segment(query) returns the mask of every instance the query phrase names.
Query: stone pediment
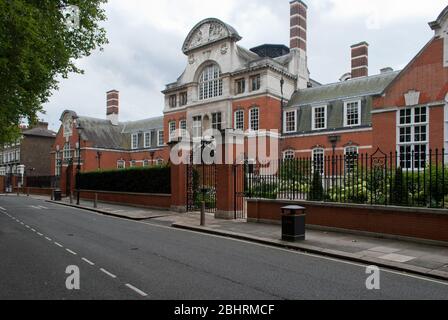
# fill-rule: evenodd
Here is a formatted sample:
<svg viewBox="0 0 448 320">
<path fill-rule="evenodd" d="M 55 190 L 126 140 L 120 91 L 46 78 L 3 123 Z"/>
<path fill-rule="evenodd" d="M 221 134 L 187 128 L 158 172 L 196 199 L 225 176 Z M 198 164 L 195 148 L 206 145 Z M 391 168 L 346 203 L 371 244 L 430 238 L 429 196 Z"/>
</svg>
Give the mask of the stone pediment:
<svg viewBox="0 0 448 320">
<path fill-rule="evenodd" d="M 183 50 L 184 54 L 187 54 L 193 50 L 222 40 L 224 39 L 231 38 L 238 41 L 242 39 L 234 28 L 219 20 L 214 18 L 208 18 L 210 19 L 203 20 L 192 29 L 186 39 L 183 46 Z"/>
</svg>

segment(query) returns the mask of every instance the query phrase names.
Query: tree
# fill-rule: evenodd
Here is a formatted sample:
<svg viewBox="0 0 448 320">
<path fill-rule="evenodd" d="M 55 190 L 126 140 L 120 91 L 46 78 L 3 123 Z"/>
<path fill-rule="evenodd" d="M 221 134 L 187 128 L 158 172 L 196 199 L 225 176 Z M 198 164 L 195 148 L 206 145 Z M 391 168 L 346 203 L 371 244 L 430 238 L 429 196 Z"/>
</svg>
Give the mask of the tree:
<svg viewBox="0 0 448 320">
<path fill-rule="evenodd" d="M 24 119 L 31 123 L 36 123 L 38 112 L 44 112 L 42 105 L 47 102 L 53 90 L 58 90 L 58 78 L 67 78 L 70 73 L 84 73 L 75 64 L 76 60 L 89 55 L 98 48 L 102 50 L 107 41 L 105 29 L 100 26 L 101 22 L 106 20 L 104 9 L 100 7 L 108 0 L 0 0 L 0 144 L 15 139 L 19 131 L 19 125 Z M 71 27 L 67 23 L 69 15 L 68 8 L 79 8 L 79 24 Z"/>
</svg>

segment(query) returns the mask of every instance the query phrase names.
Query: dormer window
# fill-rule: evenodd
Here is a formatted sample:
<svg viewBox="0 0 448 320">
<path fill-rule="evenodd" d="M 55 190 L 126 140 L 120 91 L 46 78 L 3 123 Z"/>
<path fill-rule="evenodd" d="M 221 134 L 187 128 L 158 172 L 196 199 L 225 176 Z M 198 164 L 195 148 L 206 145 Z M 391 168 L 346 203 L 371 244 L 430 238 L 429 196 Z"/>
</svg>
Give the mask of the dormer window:
<svg viewBox="0 0 448 320">
<path fill-rule="evenodd" d="M 360 126 L 361 124 L 361 101 L 352 101 L 350 102 L 345 102 L 344 105 L 344 125 L 345 127 L 349 127 Z"/>
<path fill-rule="evenodd" d="M 131 137 L 131 145 L 133 150 L 138 149 L 138 145 L 139 143 L 138 138 L 138 134 L 132 134 Z"/>
<path fill-rule="evenodd" d="M 214 64 L 205 67 L 199 79 L 199 100 L 203 100 L 212 98 L 222 96 L 223 92 L 223 81 L 221 77 L 221 71 L 218 65 Z"/>
</svg>

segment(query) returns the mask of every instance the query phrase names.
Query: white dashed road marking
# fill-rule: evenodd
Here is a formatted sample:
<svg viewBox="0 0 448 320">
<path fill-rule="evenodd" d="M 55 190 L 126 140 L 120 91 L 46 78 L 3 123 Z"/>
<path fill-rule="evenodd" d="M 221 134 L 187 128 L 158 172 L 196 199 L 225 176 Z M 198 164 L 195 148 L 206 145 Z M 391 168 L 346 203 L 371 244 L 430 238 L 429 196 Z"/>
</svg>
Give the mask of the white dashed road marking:
<svg viewBox="0 0 448 320">
<path fill-rule="evenodd" d="M 132 290 L 140 295 L 144 297 L 146 297 L 149 295 L 147 294 L 141 290 L 135 287 L 130 284 L 126 284 L 126 287 L 130 288 Z"/>
<path fill-rule="evenodd" d="M 107 275 L 115 279 L 116 278 L 117 278 L 115 275 L 102 268 L 100 270 Z"/>
<path fill-rule="evenodd" d="M 82 260 L 92 266 L 96 265 L 95 264 L 87 259 L 86 258 L 82 258 Z"/>
<path fill-rule="evenodd" d="M 66 249 L 66 251 L 74 255 L 77 255 L 77 253 L 69 249 Z"/>
<path fill-rule="evenodd" d="M 5 211 L 0 213 L 3 213 L 12 219 L 24 226 L 31 231 L 38 234 L 39 236 L 44 237 L 48 241 L 52 242 L 52 239 L 44 235 L 28 225 L 27 225 L 14 217 L 8 214 L 4 208 L 0 206 L 0 210 Z M 132 285 L 128 283 L 124 285 L 139 295 L 143 297 L 147 297 L 149 295 L 148 294 Z M 102 268 L 99 269 L 99 270 L 110 277 L 117 280 L 117 276 Z M 28 206 L 30 207 L 39 210 L 48 210 L 48 208 L 43 206 Z M 85 258 L 81 258 L 83 259 L 81 260 L 92 266 L 95 266 L 95 263 Z M 77 253 L 67 248 L 65 250 L 71 254 L 73 255 L 77 255 Z M 53 242 L 55 245 L 61 248 L 65 247 L 61 244 L 57 242 Z"/>
</svg>

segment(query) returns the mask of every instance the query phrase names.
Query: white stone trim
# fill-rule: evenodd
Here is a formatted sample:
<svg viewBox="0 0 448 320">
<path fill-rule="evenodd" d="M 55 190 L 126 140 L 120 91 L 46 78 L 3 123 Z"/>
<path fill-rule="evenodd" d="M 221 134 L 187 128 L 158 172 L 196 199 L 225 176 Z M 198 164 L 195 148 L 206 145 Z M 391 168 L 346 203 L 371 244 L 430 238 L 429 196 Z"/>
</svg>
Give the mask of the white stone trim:
<svg viewBox="0 0 448 320">
<path fill-rule="evenodd" d="M 354 67 L 350 70 L 356 70 L 361 69 L 365 68 L 363 69 L 368 69 L 368 65 L 363 65 L 365 66 L 355 67 Z"/>
<path fill-rule="evenodd" d="M 324 136 L 339 134 L 351 133 L 368 132 L 374 130 L 370 127 L 368 128 L 359 128 L 343 130 L 332 131 L 320 132 L 313 132 L 301 134 L 285 136 L 282 137 L 282 139 L 303 138 L 303 137 Z"/>
<path fill-rule="evenodd" d="M 368 58 L 368 55 L 358 55 L 360 56 L 355 56 L 350 59 L 353 60 L 363 58 Z"/>
<path fill-rule="evenodd" d="M 344 151 L 344 153 L 346 149 L 350 147 L 355 147 L 359 150 L 366 150 L 373 149 L 373 146 L 358 146 L 355 145 L 351 146 L 339 147 L 335 148 L 335 151 Z M 318 149 L 316 148 L 314 149 L 307 149 L 295 150 L 295 153 L 310 153 L 314 151 L 312 150 Z M 326 152 L 332 152 L 333 150 L 333 148 L 319 148 L 322 149 Z M 290 149 L 289 151 L 291 151 Z"/>
</svg>

